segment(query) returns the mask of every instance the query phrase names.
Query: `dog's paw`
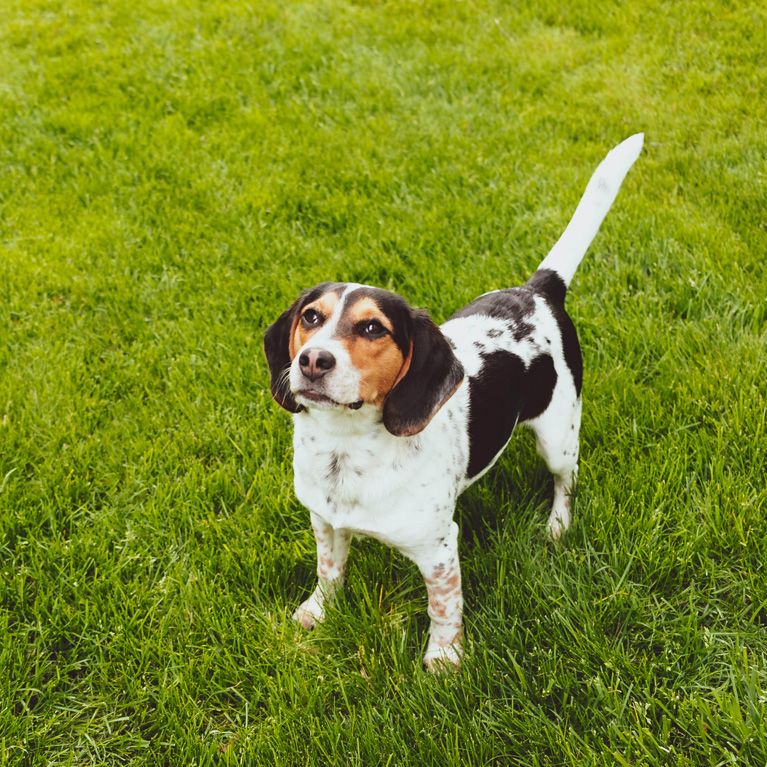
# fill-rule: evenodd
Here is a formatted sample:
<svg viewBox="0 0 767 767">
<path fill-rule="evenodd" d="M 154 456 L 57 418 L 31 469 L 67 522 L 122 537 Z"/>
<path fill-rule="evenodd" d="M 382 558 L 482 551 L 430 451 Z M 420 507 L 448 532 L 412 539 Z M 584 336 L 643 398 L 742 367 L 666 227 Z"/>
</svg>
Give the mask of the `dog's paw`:
<svg viewBox="0 0 767 767">
<path fill-rule="evenodd" d="M 323 621 L 324 617 L 324 611 L 321 605 L 312 596 L 301 604 L 297 610 L 293 613 L 293 619 L 305 629 L 310 630 Z"/>
<path fill-rule="evenodd" d="M 547 523 L 547 529 L 550 539 L 555 542 L 559 540 L 569 527 L 569 514 L 565 509 L 564 513 L 560 512 L 552 512 Z"/>
<path fill-rule="evenodd" d="M 463 653 L 463 647 L 459 644 L 453 644 L 446 647 L 428 649 L 423 659 L 424 666 L 430 673 L 439 674 L 458 670 L 461 664 Z"/>
</svg>

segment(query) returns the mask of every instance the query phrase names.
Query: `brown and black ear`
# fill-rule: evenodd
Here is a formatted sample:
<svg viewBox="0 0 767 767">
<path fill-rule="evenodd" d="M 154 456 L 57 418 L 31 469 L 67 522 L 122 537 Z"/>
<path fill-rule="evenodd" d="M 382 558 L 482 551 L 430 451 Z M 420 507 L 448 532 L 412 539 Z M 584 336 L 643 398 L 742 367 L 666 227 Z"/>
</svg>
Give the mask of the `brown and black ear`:
<svg viewBox="0 0 767 767">
<path fill-rule="evenodd" d="M 395 385 L 384 402 L 383 422 L 388 431 L 396 436 L 412 436 L 423 430 L 438 411 L 456 391 L 464 376 L 463 367 L 455 356 L 446 338 L 424 311 L 414 311 L 410 344 L 409 365 L 405 374 Z"/>
<path fill-rule="evenodd" d="M 271 392 L 275 400 L 284 408 L 290 412 L 296 413 L 304 408 L 295 401 L 290 390 L 289 377 L 289 372 L 291 361 L 289 348 L 291 337 L 299 311 L 305 301 L 305 294 L 301 295 L 266 331 L 264 338 L 264 349 L 271 375 Z"/>
</svg>

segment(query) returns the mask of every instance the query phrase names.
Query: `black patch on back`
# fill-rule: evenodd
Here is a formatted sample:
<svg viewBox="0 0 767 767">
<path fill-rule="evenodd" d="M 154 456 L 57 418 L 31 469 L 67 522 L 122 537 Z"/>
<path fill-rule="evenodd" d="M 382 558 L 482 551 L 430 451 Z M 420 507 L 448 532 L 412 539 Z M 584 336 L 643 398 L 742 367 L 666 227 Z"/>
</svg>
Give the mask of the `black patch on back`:
<svg viewBox="0 0 767 767">
<path fill-rule="evenodd" d="M 553 270 L 544 269 L 536 271 L 524 286 L 501 290 L 482 296 L 456 312 L 451 319 L 479 314 L 506 321 L 515 341 L 520 342 L 534 331 L 534 326 L 526 320 L 535 312 L 534 296 L 537 294 L 544 298 L 552 312 L 560 332 L 565 361 L 573 377 L 576 393 L 580 395 L 583 378 L 583 369 L 581 352 L 574 324 L 565 310 L 564 306 L 567 288 L 561 277 Z"/>
<path fill-rule="evenodd" d="M 537 417 L 550 403 L 557 377 L 551 357 L 545 354 L 535 358 L 527 370 L 521 358 L 508 351 L 496 351 L 488 354 L 482 354 L 483 364 L 478 374 L 469 378 L 469 437 L 470 451 L 467 477 L 472 478 L 484 470 L 509 440 L 517 423 Z"/>
<path fill-rule="evenodd" d="M 567 289 L 566 285 L 560 276 L 555 271 L 547 269 L 542 269 L 535 272 L 531 278 L 527 281 L 526 286 L 534 292 L 544 296 L 550 304 L 559 304 L 564 305 Z"/>
<path fill-rule="evenodd" d="M 518 342 L 531 335 L 536 328 L 531 324 L 523 321 L 509 325 L 509 329 L 512 333 L 514 340 Z"/>
<path fill-rule="evenodd" d="M 450 319 L 470 316 L 479 314 L 505 321 L 509 331 L 517 342 L 521 341 L 533 332 L 534 326 L 525 320 L 535 312 L 534 292 L 526 286 L 501 290 L 482 296 L 456 312 Z"/>
<path fill-rule="evenodd" d="M 533 292 L 526 287 L 517 287 L 493 292 L 480 297 L 453 314 L 450 319 L 470 316 L 479 314 L 519 324 L 535 311 Z"/>
</svg>

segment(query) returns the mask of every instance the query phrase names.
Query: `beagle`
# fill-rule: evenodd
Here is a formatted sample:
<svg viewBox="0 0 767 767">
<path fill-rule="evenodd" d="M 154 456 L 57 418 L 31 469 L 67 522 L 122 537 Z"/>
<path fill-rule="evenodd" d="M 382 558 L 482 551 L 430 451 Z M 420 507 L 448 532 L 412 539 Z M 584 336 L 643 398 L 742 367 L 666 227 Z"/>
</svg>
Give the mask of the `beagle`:
<svg viewBox="0 0 767 767">
<path fill-rule="evenodd" d="M 554 477 L 554 499 L 547 526 L 550 536 L 557 540 L 570 524 L 572 491 L 576 482 L 581 411 L 582 358 L 574 326 L 564 307 L 566 291 L 576 270 L 643 145 L 643 134 L 636 134 L 615 147 L 598 166 L 566 230 L 524 286 L 495 290 L 478 297 L 440 326 L 396 294 L 365 285 L 327 282 L 305 291 L 265 332 L 264 347 L 271 374 L 271 392 L 278 403 L 293 414 L 294 480 L 296 496 L 308 508 L 317 544 L 317 586 L 293 617 L 308 629 L 324 619 L 325 605 L 342 583 L 352 535 L 369 536 L 394 547 L 418 565 L 427 589 L 430 632 L 424 662 L 431 671 L 445 664 L 459 665 L 462 655 L 462 596 L 457 527 L 453 515 L 458 495 L 492 468 L 518 424 L 533 429 L 539 451 Z"/>
</svg>

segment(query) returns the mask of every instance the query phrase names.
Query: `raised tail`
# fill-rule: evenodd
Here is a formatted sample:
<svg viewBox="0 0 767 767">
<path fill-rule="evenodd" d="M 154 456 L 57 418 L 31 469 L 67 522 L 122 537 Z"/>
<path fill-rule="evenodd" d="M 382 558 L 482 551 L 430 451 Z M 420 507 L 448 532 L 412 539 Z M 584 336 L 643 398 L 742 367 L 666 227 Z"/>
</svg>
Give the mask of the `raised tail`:
<svg viewBox="0 0 767 767">
<path fill-rule="evenodd" d="M 610 151 L 594 172 L 578 205 L 566 229 L 549 253 L 539 265 L 538 270 L 551 270 L 557 273 L 568 287 L 579 265 L 611 206 L 627 173 L 639 155 L 643 146 L 644 134 L 638 133 L 625 140 Z"/>
</svg>

